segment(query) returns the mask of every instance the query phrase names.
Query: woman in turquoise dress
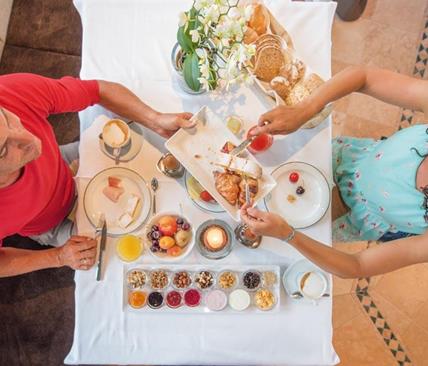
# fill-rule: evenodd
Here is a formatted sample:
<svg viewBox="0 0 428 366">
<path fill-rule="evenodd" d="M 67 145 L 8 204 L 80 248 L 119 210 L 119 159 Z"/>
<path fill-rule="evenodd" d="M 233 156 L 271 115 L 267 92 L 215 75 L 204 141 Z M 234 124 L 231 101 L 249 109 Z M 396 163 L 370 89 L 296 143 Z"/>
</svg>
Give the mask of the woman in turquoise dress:
<svg viewBox="0 0 428 366">
<path fill-rule="evenodd" d="M 278 237 L 289 243 L 320 267 L 341 277 L 366 277 L 391 271 L 408 265 L 428 261 L 428 143 L 428 125 L 424 124 L 404 129 L 385 139 L 381 140 L 340 137 L 333 140 L 333 175 L 340 197 L 349 209 L 346 214 L 336 219 L 333 224 L 333 238 L 338 241 L 372 240 L 391 241 L 388 245 L 377 246 L 356 254 L 346 254 L 325 245 L 295 230 L 280 216 L 244 206 L 241 212 L 242 218 L 256 234 Z M 388 103 L 423 112 L 428 116 L 428 81 L 409 77 L 386 70 L 354 66 L 337 74 L 301 103 L 294 106 L 281 106 L 261 116 L 255 134 L 266 132 L 274 134 L 285 134 L 292 133 L 329 103 L 353 92 L 366 94 Z"/>
</svg>

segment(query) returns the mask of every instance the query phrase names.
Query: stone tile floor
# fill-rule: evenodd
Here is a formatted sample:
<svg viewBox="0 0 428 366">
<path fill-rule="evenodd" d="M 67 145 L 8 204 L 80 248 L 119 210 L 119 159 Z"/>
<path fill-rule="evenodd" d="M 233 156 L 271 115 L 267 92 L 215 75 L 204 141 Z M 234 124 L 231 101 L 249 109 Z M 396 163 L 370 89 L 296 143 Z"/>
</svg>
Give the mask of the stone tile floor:
<svg viewBox="0 0 428 366">
<path fill-rule="evenodd" d="M 334 345 L 341 359 L 340 365 L 351 366 L 428 365 L 428 264 L 421 264 L 402 269 L 392 273 L 367 279 L 352 280 L 334 279 L 333 317 L 334 333 Z M 426 68 L 428 56 L 428 0 L 368 0 L 367 8 L 361 18 L 354 22 L 344 22 L 336 17 L 333 27 L 333 50 L 332 61 L 333 73 L 337 73 L 348 65 L 357 64 L 371 65 L 426 79 L 428 75 Z M 404 128 L 416 123 L 424 122 L 423 115 L 381 102 L 360 94 L 353 94 L 337 102 L 333 114 L 333 136 L 342 135 L 377 138 L 390 135 L 400 128 Z M 335 243 L 334 246 L 347 252 L 359 251 L 377 243 L 358 242 L 358 243 Z"/>
</svg>

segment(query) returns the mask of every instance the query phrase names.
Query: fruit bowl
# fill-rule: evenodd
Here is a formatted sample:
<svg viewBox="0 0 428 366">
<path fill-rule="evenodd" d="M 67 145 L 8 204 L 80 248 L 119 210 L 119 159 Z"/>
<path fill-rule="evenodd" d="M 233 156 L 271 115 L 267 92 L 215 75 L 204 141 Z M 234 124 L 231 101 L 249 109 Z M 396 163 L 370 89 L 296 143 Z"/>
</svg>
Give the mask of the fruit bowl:
<svg viewBox="0 0 428 366">
<path fill-rule="evenodd" d="M 187 218 L 175 212 L 165 212 L 153 216 L 148 223 L 144 237 L 145 242 L 150 253 L 156 260 L 164 262 L 178 262 L 187 256 L 191 251 L 195 243 L 195 234 L 193 226 Z"/>
</svg>

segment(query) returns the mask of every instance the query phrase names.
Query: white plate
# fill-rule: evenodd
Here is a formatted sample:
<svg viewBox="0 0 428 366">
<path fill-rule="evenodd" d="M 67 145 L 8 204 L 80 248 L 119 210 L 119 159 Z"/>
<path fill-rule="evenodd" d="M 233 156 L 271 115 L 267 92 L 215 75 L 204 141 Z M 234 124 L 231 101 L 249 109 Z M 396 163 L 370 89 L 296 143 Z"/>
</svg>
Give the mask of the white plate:
<svg viewBox="0 0 428 366">
<path fill-rule="evenodd" d="M 195 244 L 195 229 L 193 225 L 188 218 L 176 212 L 162 212 L 152 217 L 148 223 L 144 235 L 144 239 L 145 245 L 148 251 L 149 251 L 153 258 L 160 262 L 172 263 L 181 261 L 182 260 L 189 255 L 193 248 Z M 156 225 L 163 216 L 180 216 L 191 225 L 191 238 L 190 242 L 186 245 L 185 249 L 181 255 L 176 257 L 169 256 L 165 255 L 161 255 L 153 253 L 150 249 L 151 244 L 150 239 L 148 239 L 147 235 L 153 225 Z"/>
<path fill-rule="evenodd" d="M 196 206 L 202 210 L 205 211 L 213 213 L 222 213 L 226 211 L 216 202 L 208 202 L 204 201 L 201 199 L 195 199 L 191 196 L 189 192 L 188 181 L 189 177 L 191 177 L 191 175 L 186 169 L 184 179 L 187 193 L 189 197 Z"/>
<path fill-rule="evenodd" d="M 235 221 L 240 221 L 239 210 L 238 206 L 233 206 L 222 197 L 216 190 L 213 171 L 218 170 L 214 164 L 216 161 L 216 155 L 228 140 L 236 145 L 240 143 L 236 136 L 227 128 L 224 122 L 228 116 L 224 116 L 224 120 L 220 119 L 211 109 L 205 106 L 192 118 L 198 120 L 196 127 L 191 129 L 181 129 L 168 140 L 164 145 L 197 180 L 216 200 L 228 213 Z M 259 181 L 259 191 L 255 199 L 255 204 L 262 199 L 275 187 L 276 183 L 272 176 L 263 169 L 263 174 Z M 252 155 L 248 153 L 248 158 L 260 165 Z"/>
<path fill-rule="evenodd" d="M 330 189 L 327 181 L 325 177 L 318 169 L 311 165 L 303 162 L 289 162 L 281 165 L 272 172 L 273 178 L 277 181 L 277 185 L 273 191 L 265 198 L 265 204 L 268 211 L 276 213 L 282 216 L 292 226 L 297 229 L 309 227 L 319 221 L 325 215 L 330 203 Z M 291 183 L 288 176 L 293 172 L 297 172 L 300 177 L 299 183 Z M 299 186 L 302 179 L 305 193 L 301 195 L 296 195 L 296 188 Z M 289 194 L 295 195 L 296 199 L 292 204 L 286 199 Z"/>
<path fill-rule="evenodd" d="M 91 223 L 95 228 L 98 223 L 98 218 L 101 213 L 105 213 L 108 234 L 114 236 L 126 234 L 134 231 L 143 224 L 151 210 L 151 195 L 146 183 L 142 177 L 135 172 L 129 169 L 121 167 L 114 167 L 102 171 L 92 178 L 85 190 L 83 202 L 86 215 Z M 135 220 L 125 229 L 119 226 L 117 220 L 126 210 L 128 199 L 132 193 L 136 195 L 141 199 Z M 121 185 L 125 190 L 116 204 L 105 196 L 102 191 L 108 184 L 108 176 L 115 176 L 122 180 Z"/>
<path fill-rule="evenodd" d="M 311 272 L 315 271 L 319 273 L 326 280 L 327 286 L 325 294 L 331 294 L 331 286 L 328 275 L 314 264 L 306 259 L 302 259 L 295 262 L 288 267 L 284 273 L 282 279 L 282 283 L 284 288 L 287 295 L 291 297 L 292 294 L 299 291 L 299 286 L 298 282 L 301 275 L 307 272 Z M 314 302 L 305 298 L 300 298 L 299 301 L 305 301 Z"/>
</svg>

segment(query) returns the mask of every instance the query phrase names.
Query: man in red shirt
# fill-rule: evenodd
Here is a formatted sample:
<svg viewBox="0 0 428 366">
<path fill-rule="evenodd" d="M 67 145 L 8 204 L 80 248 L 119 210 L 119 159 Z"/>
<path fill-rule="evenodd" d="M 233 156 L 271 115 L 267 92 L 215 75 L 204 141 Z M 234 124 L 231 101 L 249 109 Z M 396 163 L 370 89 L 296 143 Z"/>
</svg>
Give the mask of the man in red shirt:
<svg viewBox="0 0 428 366">
<path fill-rule="evenodd" d="M 50 114 L 80 111 L 97 103 L 118 115 L 138 122 L 164 137 L 168 137 L 181 127 L 192 127 L 191 113 L 164 114 L 153 110 L 128 89 L 120 84 L 98 80 L 86 81 L 68 77 L 55 80 L 32 74 L 9 74 L 0 77 L 0 277 L 11 276 L 46 268 L 68 266 L 74 269 L 88 269 L 94 264 L 96 253 L 96 241 L 91 238 L 66 235 L 64 241 L 58 247 L 41 251 L 26 250 L 1 246 L 1 242 L 4 237 L 15 234 L 33 237 L 49 237 L 48 233 L 55 233 L 64 223 L 72 208 L 75 198 L 75 188 L 70 168 L 62 156 L 52 128 L 47 119 Z"/>
</svg>

